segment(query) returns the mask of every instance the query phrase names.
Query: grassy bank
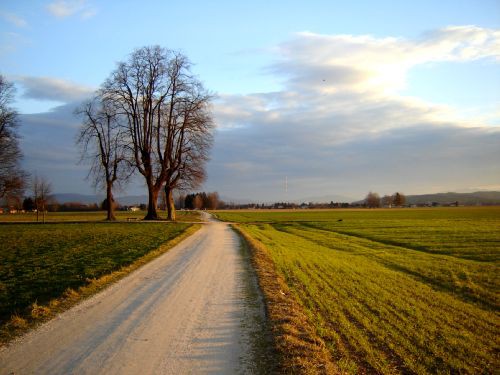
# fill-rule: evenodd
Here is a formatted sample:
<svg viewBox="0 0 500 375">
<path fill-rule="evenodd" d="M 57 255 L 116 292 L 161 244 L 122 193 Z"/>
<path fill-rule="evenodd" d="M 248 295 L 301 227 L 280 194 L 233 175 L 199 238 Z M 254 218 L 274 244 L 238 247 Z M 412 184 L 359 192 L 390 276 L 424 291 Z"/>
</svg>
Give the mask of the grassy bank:
<svg viewBox="0 0 500 375">
<path fill-rule="evenodd" d="M 0 226 L 0 241 L 2 245 L 0 253 L 0 340 L 4 342 L 38 322 L 48 319 L 56 313 L 99 290 L 108 283 L 116 280 L 170 248 L 181 239 L 196 230 L 197 226 L 181 223 L 172 224 L 168 223 L 87 223 L 85 224 L 56 224 L 36 225 L 16 224 Z"/>
<path fill-rule="evenodd" d="M 498 317 L 500 233 L 500 208 L 474 209 L 459 209 L 266 212 L 224 212 L 217 215 L 224 220 L 245 222 L 239 226 L 270 258 L 278 276 L 283 280 L 314 329 L 314 333 L 325 343 L 331 359 L 341 371 L 353 373 L 365 372 L 394 373 L 494 373 L 498 367 L 500 321 Z"/>
</svg>

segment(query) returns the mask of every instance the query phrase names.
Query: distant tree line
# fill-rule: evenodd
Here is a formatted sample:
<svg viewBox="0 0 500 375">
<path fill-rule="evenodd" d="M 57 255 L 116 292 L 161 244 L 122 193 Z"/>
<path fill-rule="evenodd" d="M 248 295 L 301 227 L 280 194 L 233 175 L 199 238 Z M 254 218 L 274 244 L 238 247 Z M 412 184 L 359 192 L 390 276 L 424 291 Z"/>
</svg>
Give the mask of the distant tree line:
<svg viewBox="0 0 500 375">
<path fill-rule="evenodd" d="M 197 193 L 189 194 L 185 196 L 181 196 L 179 200 L 180 208 L 189 209 L 203 209 L 214 210 L 224 206 L 224 202 L 220 201 L 219 196 L 217 192 L 212 192 L 208 193 L 203 192 Z"/>
<path fill-rule="evenodd" d="M 285 202 L 263 203 L 247 203 L 243 204 L 231 202 L 221 202 L 218 208 L 221 209 L 327 209 L 338 208 L 361 207 L 361 204 L 342 202 L 332 202 L 304 202 L 299 204 L 292 202 Z"/>
<path fill-rule="evenodd" d="M 404 206 L 406 202 L 406 198 L 404 194 L 397 192 L 392 195 L 385 195 L 381 198 L 378 193 L 374 192 L 369 192 L 365 198 L 364 205 L 369 208 L 390 207 L 400 207 Z"/>
<path fill-rule="evenodd" d="M 51 197 L 48 198 L 43 206 L 39 198 L 38 205 L 33 197 L 27 197 L 22 201 L 22 209 L 26 212 L 40 212 L 40 213 L 44 211 L 49 212 L 79 212 L 98 211 L 99 207 L 97 203 L 88 204 L 80 202 L 70 202 L 60 203 Z M 14 207 L 20 210 L 21 207 Z"/>
</svg>

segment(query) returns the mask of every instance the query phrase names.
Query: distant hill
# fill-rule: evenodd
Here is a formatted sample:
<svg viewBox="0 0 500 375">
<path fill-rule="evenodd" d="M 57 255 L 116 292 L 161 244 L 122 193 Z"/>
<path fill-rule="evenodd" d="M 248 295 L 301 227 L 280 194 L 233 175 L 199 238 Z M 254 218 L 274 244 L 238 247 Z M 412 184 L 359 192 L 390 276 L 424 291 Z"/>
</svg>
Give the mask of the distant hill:
<svg viewBox="0 0 500 375">
<path fill-rule="evenodd" d="M 125 206 L 130 206 L 143 204 L 147 204 L 148 200 L 148 196 L 146 195 L 132 195 L 134 196 L 129 196 L 117 197 L 115 198 L 118 203 Z"/>
<path fill-rule="evenodd" d="M 407 204 L 423 204 L 435 202 L 441 204 L 456 202 L 462 205 L 478 205 L 485 204 L 487 205 L 500 204 L 500 192 L 496 191 L 478 191 L 480 192 L 466 193 L 456 193 L 452 192 L 432 194 L 416 195 L 410 195 L 406 196 L 406 200 Z"/>
<path fill-rule="evenodd" d="M 105 196 L 103 195 L 85 195 L 81 194 L 63 193 L 58 193 L 51 196 L 59 203 L 78 202 L 86 204 L 93 204 L 95 203 L 100 204 L 104 200 Z"/>
</svg>

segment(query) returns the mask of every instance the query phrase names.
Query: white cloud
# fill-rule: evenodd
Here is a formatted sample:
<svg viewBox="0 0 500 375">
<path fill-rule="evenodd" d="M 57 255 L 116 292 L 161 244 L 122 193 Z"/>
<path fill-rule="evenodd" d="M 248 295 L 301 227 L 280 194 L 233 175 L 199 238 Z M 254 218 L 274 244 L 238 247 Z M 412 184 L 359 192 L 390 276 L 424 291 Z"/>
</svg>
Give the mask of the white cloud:
<svg viewBox="0 0 500 375">
<path fill-rule="evenodd" d="M 91 95 L 94 90 L 93 88 L 57 78 L 47 77 L 15 76 L 17 77 L 13 77 L 14 81 L 21 84 L 24 89 L 23 97 L 29 99 L 54 101 L 66 103 L 83 100 Z"/>
<path fill-rule="evenodd" d="M 88 4 L 86 0 L 57 0 L 47 5 L 48 11 L 53 15 L 59 18 L 64 18 L 79 14 L 82 19 L 86 19 L 91 17 L 96 14 L 96 10 Z"/>
<path fill-rule="evenodd" d="M 274 49 L 279 59 L 269 70 L 283 77 L 283 91 L 248 95 L 221 95 L 215 106 L 215 114 L 219 127 L 209 171 L 208 187 L 233 198 L 283 199 L 283 176 L 289 176 L 289 199 L 329 193 L 361 198 L 371 189 L 383 194 L 401 190 L 407 193 L 420 193 L 482 185 L 493 186 L 500 184 L 500 129 L 484 123 L 482 118 L 464 120 L 454 108 L 428 103 L 421 99 L 401 96 L 397 93 L 404 86 L 408 72 L 416 65 L 444 61 L 467 61 L 485 58 L 500 61 L 500 31 L 467 26 L 446 28 L 429 33 L 416 40 L 362 36 L 301 33 Z"/>
<path fill-rule="evenodd" d="M 27 21 L 13 13 L 8 12 L 0 11 L 0 17 L 4 19 L 6 21 L 19 28 L 22 28 L 27 26 Z"/>
<path fill-rule="evenodd" d="M 469 26 L 454 26 L 427 33 L 418 40 L 412 40 L 397 38 L 376 38 L 371 36 L 335 35 L 324 35 L 307 32 L 298 33 L 295 38 L 277 47 L 277 52 L 283 59 L 273 67 L 273 72 L 283 72 L 288 74 L 291 87 L 313 89 L 323 92 L 333 92 L 347 87 L 358 91 L 372 90 L 392 93 L 404 87 L 408 70 L 419 64 L 443 61 L 467 61 L 490 57 L 500 61 L 500 31 Z"/>
</svg>

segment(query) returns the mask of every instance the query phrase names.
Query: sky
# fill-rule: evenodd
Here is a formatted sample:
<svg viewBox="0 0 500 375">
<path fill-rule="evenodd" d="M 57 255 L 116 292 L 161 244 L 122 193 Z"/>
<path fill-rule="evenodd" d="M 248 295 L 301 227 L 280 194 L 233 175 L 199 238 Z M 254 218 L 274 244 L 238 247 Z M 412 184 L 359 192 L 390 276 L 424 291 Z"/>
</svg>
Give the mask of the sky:
<svg viewBox="0 0 500 375">
<path fill-rule="evenodd" d="M 193 71 L 214 95 L 215 140 L 207 170 L 208 178 L 201 190 L 216 191 L 226 199 L 260 201 L 297 200 L 356 200 L 373 190 L 381 195 L 394 193 L 417 194 L 455 191 L 500 190 L 500 0 L 410 1 L 208 1 L 174 2 L 167 1 L 31 0 L 1 0 L 0 5 L 0 73 L 17 86 L 15 106 L 19 112 L 23 168 L 30 173 L 44 176 L 51 181 L 55 193 L 94 194 L 91 184 L 86 178 L 89 166 L 81 163 L 75 140 L 80 120 L 73 114 L 76 107 L 91 94 L 134 49 L 153 44 L 183 52 L 193 62 Z M 139 177 L 117 195 L 147 193 Z"/>
</svg>

